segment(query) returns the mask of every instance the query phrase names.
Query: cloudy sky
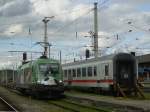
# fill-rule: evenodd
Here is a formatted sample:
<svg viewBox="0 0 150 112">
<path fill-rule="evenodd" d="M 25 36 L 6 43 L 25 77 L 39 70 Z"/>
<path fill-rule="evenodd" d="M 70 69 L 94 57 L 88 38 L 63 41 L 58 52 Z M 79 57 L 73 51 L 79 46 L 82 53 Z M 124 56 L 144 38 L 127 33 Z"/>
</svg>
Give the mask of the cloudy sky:
<svg viewBox="0 0 150 112">
<path fill-rule="evenodd" d="M 44 17 L 48 17 L 55 16 L 48 22 L 48 41 L 52 44 L 51 49 L 51 57 L 58 59 L 59 57 L 59 52 L 61 49 L 63 61 L 72 60 L 75 56 L 78 60 L 80 57 L 84 58 L 84 52 L 87 48 L 91 50 L 93 49 L 87 46 L 92 46 L 92 38 L 84 36 L 90 36 L 88 32 L 93 30 L 93 3 L 98 1 L 98 16 L 99 38 L 99 50 L 103 56 L 104 55 L 119 52 L 127 52 L 136 51 L 137 54 L 150 53 L 150 37 L 150 0 L 0 0 L 0 57 L 1 67 L 4 67 L 8 65 L 11 65 L 21 60 L 21 53 L 11 53 L 7 51 L 41 51 L 44 49 L 39 45 L 37 45 L 34 43 L 43 41 L 44 33 L 44 26 L 42 20 Z M 34 58 L 38 57 L 41 54 L 33 53 L 32 56 Z M 31 54 L 32 53 L 28 53 L 28 57 L 31 58 Z"/>
</svg>

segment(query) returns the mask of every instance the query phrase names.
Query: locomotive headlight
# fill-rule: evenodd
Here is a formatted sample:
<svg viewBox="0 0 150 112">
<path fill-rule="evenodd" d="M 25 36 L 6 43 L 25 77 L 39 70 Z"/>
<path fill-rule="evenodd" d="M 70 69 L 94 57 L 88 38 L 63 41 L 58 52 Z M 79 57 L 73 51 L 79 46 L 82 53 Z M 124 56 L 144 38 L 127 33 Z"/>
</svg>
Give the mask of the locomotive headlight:
<svg viewBox="0 0 150 112">
<path fill-rule="evenodd" d="M 59 83 L 62 83 L 62 80 L 59 80 Z"/>
</svg>

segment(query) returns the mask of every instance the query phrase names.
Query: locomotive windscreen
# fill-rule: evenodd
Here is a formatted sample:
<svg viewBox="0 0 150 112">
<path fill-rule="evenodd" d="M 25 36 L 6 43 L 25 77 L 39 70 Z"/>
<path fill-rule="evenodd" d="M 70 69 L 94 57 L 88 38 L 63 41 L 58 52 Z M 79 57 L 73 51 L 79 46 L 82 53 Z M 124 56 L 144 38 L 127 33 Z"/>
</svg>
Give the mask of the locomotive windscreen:
<svg viewBox="0 0 150 112">
<path fill-rule="evenodd" d="M 39 67 L 40 74 L 41 73 L 44 75 L 57 74 L 59 72 L 59 68 L 58 64 L 40 64 Z"/>
</svg>

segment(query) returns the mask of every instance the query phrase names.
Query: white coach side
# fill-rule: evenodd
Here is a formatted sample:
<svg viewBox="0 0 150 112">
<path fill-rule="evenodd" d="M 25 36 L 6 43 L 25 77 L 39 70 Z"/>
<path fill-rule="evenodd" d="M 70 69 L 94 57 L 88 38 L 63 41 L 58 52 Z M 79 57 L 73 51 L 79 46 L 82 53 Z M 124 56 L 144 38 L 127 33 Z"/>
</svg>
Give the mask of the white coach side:
<svg viewBox="0 0 150 112">
<path fill-rule="evenodd" d="M 108 56 L 96 58 L 85 60 L 80 61 L 78 62 L 74 62 L 66 64 L 63 64 L 63 70 L 64 74 L 63 76 L 64 82 L 66 86 L 70 86 L 87 87 L 92 87 L 96 88 L 109 89 L 110 86 L 113 85 L 113 62 L 112 57 L 115 55 L 110 55 Z"/>
</svg>

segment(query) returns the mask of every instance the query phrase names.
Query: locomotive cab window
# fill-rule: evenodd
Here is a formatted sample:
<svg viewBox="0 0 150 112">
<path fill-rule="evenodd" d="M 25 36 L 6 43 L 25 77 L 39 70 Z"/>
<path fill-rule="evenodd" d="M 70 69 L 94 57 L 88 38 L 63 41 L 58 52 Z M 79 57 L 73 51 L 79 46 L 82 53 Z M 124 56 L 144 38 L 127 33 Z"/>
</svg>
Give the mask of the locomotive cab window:
<svg viewBox="0 0 150 112">
<path fill-rule="evenodd" d="M 109 74 L 109 65 L 105 65 L 105 76 L 108 76 Z"/>
<path fill-rule="evenodd" d="M 88 76 L 91 77 L 92 75 L 92 67 L 88 67 Z"/>
</svg>

